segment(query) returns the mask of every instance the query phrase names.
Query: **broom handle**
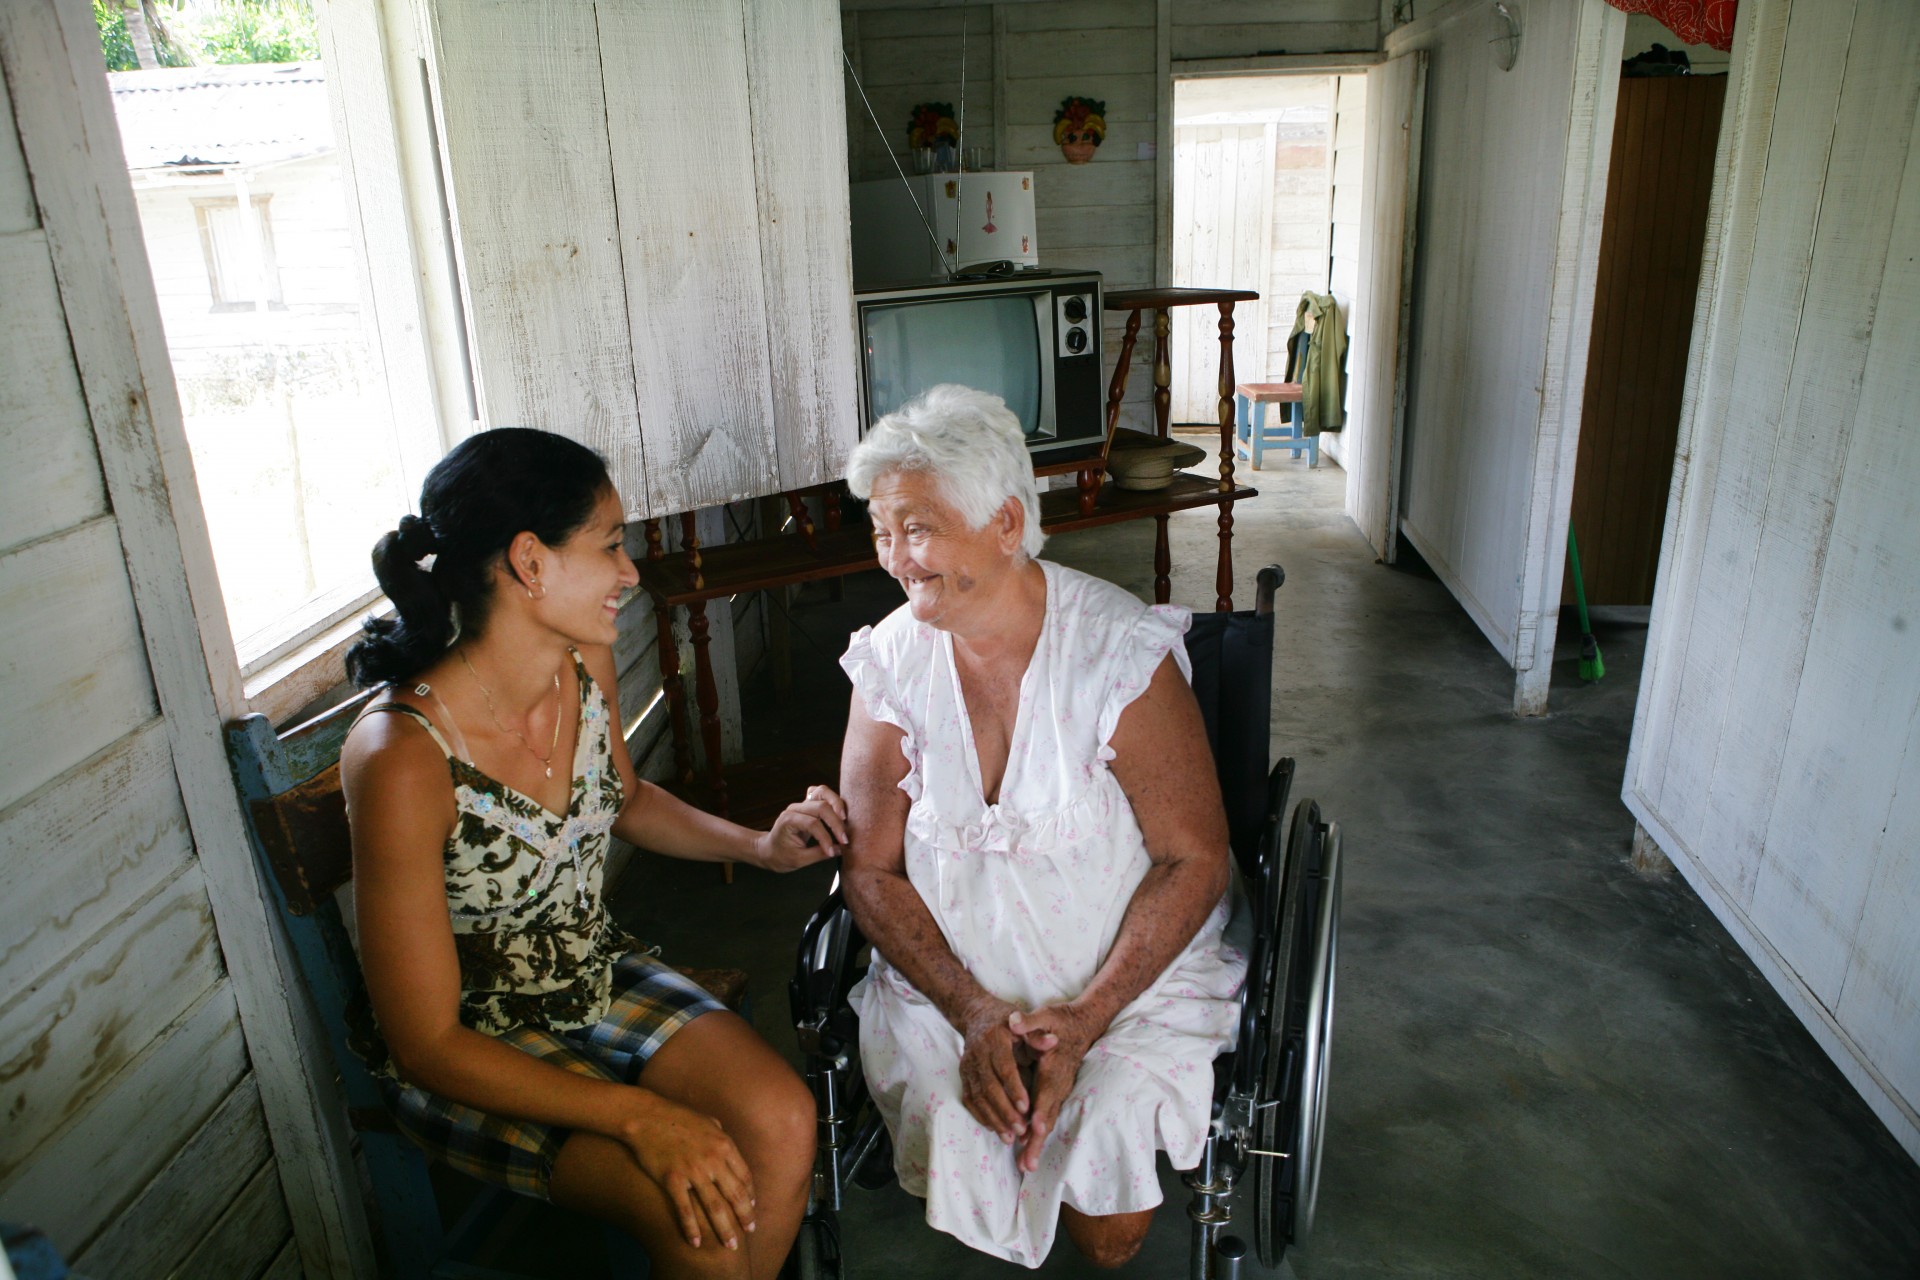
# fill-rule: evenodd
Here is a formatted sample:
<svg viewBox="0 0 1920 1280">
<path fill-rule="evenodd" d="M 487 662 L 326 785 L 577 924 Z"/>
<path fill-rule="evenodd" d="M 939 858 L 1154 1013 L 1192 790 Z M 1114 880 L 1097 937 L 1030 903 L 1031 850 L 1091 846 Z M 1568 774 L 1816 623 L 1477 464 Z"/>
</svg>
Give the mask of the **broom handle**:
<svg viewBox="0 0 1920 1280">
<path fill-rule="evenodd" d="M 1568 550 L 1573 573 L 1577 607 L 1581 630 L 1583 634 L 1591 632 L 1581 566 L 1575 533 L 1570 525 L 1568 532 Z"/>
</svg>

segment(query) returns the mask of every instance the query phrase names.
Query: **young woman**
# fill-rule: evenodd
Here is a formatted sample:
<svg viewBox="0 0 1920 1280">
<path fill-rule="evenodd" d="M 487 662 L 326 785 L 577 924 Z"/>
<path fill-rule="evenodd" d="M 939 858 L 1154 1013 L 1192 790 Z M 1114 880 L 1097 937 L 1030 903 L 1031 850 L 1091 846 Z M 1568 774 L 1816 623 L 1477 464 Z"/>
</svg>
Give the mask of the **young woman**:
<svg viewBox="0 0 1920 1280">
<path fill-rule="evenodd" d="M 624 745 L 613 654 L 618 603 L 639 576 L 624 548 L 624 510 L 599 456 L 571 440 L 538 430 L 500 429 L 467 439 L 429 473 L 418 517 L 409 515 L 374 548 L 375 571 L 399 617 L 370 621 L 346 663 L 359 685 L 385 687 L 348 736 L 341 760 L 353 835 L 359 949 L 374 1016 L 362 1039 L 403 1130 L 432 1155 L 474 1175 L 611 1220 L 644 1242 L 660 1275 L 766 1279 L 778 1273 L 804 1213 L 816 1129 L 810 1092 L 770 1047 L 699 987 L 661 963 L 610 920 L 603 903 L 603 869 L 610 835 L 677 858 L 736 860 L 784 872 L 837 854 L 847 840 L 843 802 L 820 786 L 759 833 L 691 808 L 636 777 Z"/>
</svg>

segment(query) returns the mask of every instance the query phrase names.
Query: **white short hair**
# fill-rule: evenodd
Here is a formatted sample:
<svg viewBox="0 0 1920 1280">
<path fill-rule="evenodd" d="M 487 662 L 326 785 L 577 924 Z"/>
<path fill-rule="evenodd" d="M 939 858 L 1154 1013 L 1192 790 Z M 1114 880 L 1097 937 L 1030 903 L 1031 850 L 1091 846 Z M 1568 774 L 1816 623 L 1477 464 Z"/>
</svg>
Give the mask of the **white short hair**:
<svg viewBox="0 0 1920 1280">
<path fill-rule="evenodd" d="M 1041 528 L 1037 482 L 1021 425 L 1000 396 L 954 384 L 940 384 L 876 422 L 850 456 L 847 480 L 854 497 L 867 499 L 876 480 L 895 471 L 923 472 L 933 478 L 946 498 L 975 530 L 985 526 L 1010 497 L 1018 499 L 1025 510 L 1025 527 L 1021 550 L 1027 557 L 1038 556 L 1046 538 Z"/>
</svg>

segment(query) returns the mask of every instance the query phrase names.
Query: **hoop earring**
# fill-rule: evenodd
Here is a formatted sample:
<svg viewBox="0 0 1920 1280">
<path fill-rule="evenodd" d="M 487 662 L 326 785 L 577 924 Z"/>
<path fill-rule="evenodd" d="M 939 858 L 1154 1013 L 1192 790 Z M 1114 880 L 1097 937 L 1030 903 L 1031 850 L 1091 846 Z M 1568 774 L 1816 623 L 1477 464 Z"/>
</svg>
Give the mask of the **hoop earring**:
<svg viewBox="0 0 1920 1280">
<path fill-rule="evenodd" d="M 536 596 L 534 588 L 539 586 L 538 579 L 532 579 L 529 583 L 526 589 L 529 600 L 537 601 L 544 598 L 545 593 L 543 587 Z"/>
</svg>

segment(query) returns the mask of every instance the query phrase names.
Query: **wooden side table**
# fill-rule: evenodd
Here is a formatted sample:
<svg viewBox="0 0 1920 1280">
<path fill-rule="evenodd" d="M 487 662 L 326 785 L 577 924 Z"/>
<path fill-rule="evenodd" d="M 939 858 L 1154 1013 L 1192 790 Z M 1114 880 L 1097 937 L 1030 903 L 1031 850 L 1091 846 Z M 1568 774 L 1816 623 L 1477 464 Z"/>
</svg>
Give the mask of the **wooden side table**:
<svg viewBox="0 0 1920 1280">
<path fill-rule="evenodd" d="M 1234 303 L 1259 299 L 1256 291 L 1191 288 L 1118 290 L 1105 294 L 1105 309 L 1130 313 L 1109 394 L 1108 439 L 1116 425 L 1140 325 L 1142 310 L 1154 311 L 1154 412 L 1156 433 L 1165 438 L 1170 432 L 1171 373 L 1170 312 L 1172 307 L 1211 304 L 1218 308 L 1221 357 L 1218 381 L 1218 420 L 1221 440 L 1218 493 L 1219 552 L 1216 573 L 1216 611 L 1231 611 L 1232 575 L 1231 546 L 1233 520 L 1232 505 L 1238 495 L 1234 481 L 1235 378 L 1232 349 Z M 1155 602 L 1169 602 L 1171 564 L 1166 513 L 1155 514 Z"/>
</svg>

